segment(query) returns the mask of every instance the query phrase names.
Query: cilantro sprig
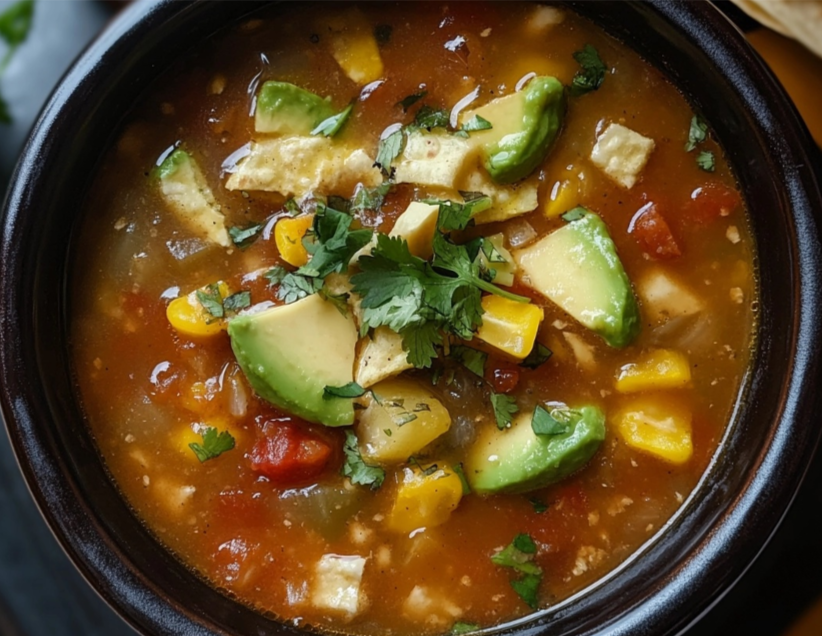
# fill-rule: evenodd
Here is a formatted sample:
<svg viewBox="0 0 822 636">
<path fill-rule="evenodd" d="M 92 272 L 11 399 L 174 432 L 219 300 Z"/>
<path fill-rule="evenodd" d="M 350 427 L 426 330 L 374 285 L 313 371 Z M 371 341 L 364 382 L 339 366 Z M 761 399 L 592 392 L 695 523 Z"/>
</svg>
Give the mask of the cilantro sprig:
<svg viewBox="0 0 822 636">
<path fill-rule="evenodd" d="M 352 484 L 370 486 L 372 490 L 378 489 L 382 484 L 385 478 L 385 471 L 381 468 L 377 466 L 372 466 L 365 463 L 360 453 L 358 445 L 358 440 L 355 434 L 350 431 L 346 431 L 346 440 L 343 448 L 345 459 L 342 469 L 342 474 L 350 480 Z"/>
<path fill-rule="evenodd" d="M 199 432 L 203 440 L 202 444 L 195 442 L 189 444 L 189 448 L 194 452 L 197 458 L 201 463 L 215 458 L 219 456 L 223 453 L 232 450 L 235 446 L 235 440 L 231 434 L 227 431 L 220 432 L 214 427 L 206 427 Z"/>
<path fill-rule="evenodd" d="M 542 578 L 542 569 L 532 561 L 537 551 L 537 547 L 530 535 L 522 533 L 516 536 L 512 542 L 502 550 L 492 555 L 491 560 L 494 564 L 504 567 L 508 567 L 523 576 L 510 582 L 513 589 L 530 608 L 536 609 L 538 602 L 538 591 Z"/>
<path fill-rule="evenodd" d="M 498 429 L 503 430 L 511 425 L 513 417 L 520 410 L 514 397 L 508 395 L 492 392 L 490 397 Z"/>
<path fill-rule="evenodd" d="M 575 75 L 572 81 L 570 89 L 572 95 L 578 97 L 585 94 L 599 89 L 603 82 L 608 69 L 595 48 L 591 44 L 586 44 L 581 50 L 574 53 L 573 56 L 581 68 Z"/>
</svg>

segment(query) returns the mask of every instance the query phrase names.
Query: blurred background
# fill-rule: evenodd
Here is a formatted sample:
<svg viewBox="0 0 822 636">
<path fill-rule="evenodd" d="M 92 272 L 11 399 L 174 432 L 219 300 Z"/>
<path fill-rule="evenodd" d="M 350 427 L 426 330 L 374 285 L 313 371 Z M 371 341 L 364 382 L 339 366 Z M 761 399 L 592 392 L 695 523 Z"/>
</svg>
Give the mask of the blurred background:
<svg viewBox="0 0 822 636">
<path fill-rule="evenodd" d="M 6 436 L 0 432 L 0 636 L 107 636 L 133 633 L 80 577 L 49 531 L 31 499 L 17 467 Z M 822 541 L 818 540 L 822 523 L 822 456 L 814 464 L 787 518 L 762 557 L 727 597 L 720 599 L 709 616 L 688 632 L 689 636 L 822 636 Z M 96 0 L 0 0 L 0 193 L 4 194 L 26 137 L 42 105 L 72 61 L 126 3 Z M 808 19 L 788 19 L 782 12 L 789 0 L 740 1 L 716 3 L 746 34 L 792 96 L 818 144 L 822 145 L 822 59 L 813 53 L 822 54 L 822 21 L 814 29 Z M 814 0 L 791 0 L 805 16 L 822 14 L 822 3 Z M 822 160 L 816 165 L 822 179 Z"/>
</svg>

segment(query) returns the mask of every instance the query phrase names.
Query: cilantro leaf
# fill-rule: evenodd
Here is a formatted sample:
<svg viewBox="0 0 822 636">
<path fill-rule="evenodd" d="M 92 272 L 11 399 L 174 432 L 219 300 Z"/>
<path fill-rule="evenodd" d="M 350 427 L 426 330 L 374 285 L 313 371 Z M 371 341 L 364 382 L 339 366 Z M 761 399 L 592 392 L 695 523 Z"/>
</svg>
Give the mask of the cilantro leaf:
<svg viewBox="0 0 822 636">
<path fill-rule="evenodd" d="M 382 484 L 385 478 L 385 472 L 381 467 L 367 465 L 362 458 L 358 446 L 358 441 L 356 435 L 349 430 L 346 430 L 346 440 L 343 449 L 345 457 L 344 463 L 342 469 L 343 476 L 348 477 L 352 484 L 356 484 L 370 486 L 372 490 L 378 489 Z"/>
<path fill-rule="evenodd" d="M 333 272 L 340 272 L 346 270 L 351 257 L 371 240 L 372 236 L 371 230 L 364 229 L 351 231 L 350 227 L 354 218 L 348 214 L 323 205 L 314 216 L 313 229 L 314 242 L 312 256 L 308 263 L 297 270 L 298 274 L 311 277 L 322 278 Z"/>
<path fill-rule="evenodd" d="M 462 345 L 456 345 L 451 347 L 449 356 L 480 378 L 484 378 L 485 372 L 485 365 L 488 357 L 487 353 Z"/>
<path fill-rule="evenodd" d="M 407 96 L 397 103 L 395 106 L 402 107 L 403 111 L 407 112 L 409 108 L 422 99 L 428 94 L 426 90 L 421 91 L 421 92 Z"/>
<path fill-rule="evenodd" d="M 578 417 L 578 412 L 567 408 L 555 408 L 550 411 L 537 404 L 534 411 L 531 424 L 533 430 L 536 435 L 554 436 L 568 433 L 574 420 Z"/>
<path fill-rule="evenodd" d="M 533 609 L 536 609 L 538 605 L 538 590 L 542 580 L 541 575 L 533 574 L 526 574 L 521 578 L 510 582 L 511 586 L 514 590 L 527 605 Z"/>
<path fill-rule="evenodd" d="M 691 120 L 689 132 L 689 137 L 688 141 L 685 145 L 686 152 L 692 152 L 698 145 L 706 140 L 708 128 L 707 123 L 702 120 L 698 115 L 694 115 Z"/>
<path fill-rule="evenodd" d="M 585 216 L 588 212 L 587 208 L 580 206 L 578 206 L 562 214 L 561 217 L 563 220 L 569 223 L 579 220 Z"/>
<path fill-rule="evenodd" d="M 491 560 L 494 564 L 505 567 L 509 567 L 519 572 L 526 574 L 541 575 L 541 568 L 532 561 L 533 556 L 536 552 L 536 545 L 528 534 L 519 534 L 510 544 L 500 551 L 491 556 Z"/>
<path fill-rule="evenodd" d="M 197 443 L 190 443 L 189 446 L 201 463 L 217 457 L 223 453 L 233 449 L 235 446 L 235 441 L 232 435 L 227 431 L 219 432 L 214 426 L 199 430 L 203 440 L 203 444 Z"/>
<path fill-rule="evenodd" d="M 404 349 L 408 352 L 406 360 L 417 368 L 428 368 L 437 357 L 436 347 L 442 344 L 443 339 L 438 324 L 430 322 L 418 324 L 411 324 L 399 331 L 402 337 Z"/>
<path fill-rule="evenodd" d="M 420 108 L 415 117 L 413 124 L 414 127 L 430 129 L 437 128 L 446 128 L 449 126 L 450 114 L 448 110 L 442 109 L 435 109 L 427 105 L 425 105 Z"/>
<path fill-rule="evenodd" d="M 374 188 L 368 188 L 362 185 L 358 185 L 351 202 L 349 211 L 353 214 L 368 211 L 380 211 L 385 197 L 391 188 L 391 184 L 386 182 Z"/>
<path fill-rule="evenodd" d="M 34 0 L 20 0 L 7 8 L 0 16 L 0 37 L 12 48 L 16 48 L 26 40 L 32 24 L 34 5 Z"/>
<path fill-rule="evenodd" d="M 511 543 L 502 550 L 492 555 L 491 560 L 497 565 L 510 568 L 522 574 L 520 578 L 511 581 L 511 585 L 515 592 L 532 608 L 536 608 L 538 600 L 537 594 L 542 578 L 542 569 L 531 561 L 537 551 L 537 546 L 528 534 L 518 534 Z"/>
<path fill-rule="evenodd" d="M 508 261 L 498 250 L 492 241 L 488 240 L 487 238 L 483 238 L 481 249 L 485 257 L 489 263 L 507 263 Z"/>
<path fill-rule="evenodd" d="M 323 284 L 318 291 L 318 293 L 325 301 L 329 302 L 340 312 L 342 316 L 347 317 L 349 308 L 348 303 L 350 296 L 350 294 L 344 292 L 336 294 L 329 291 L 327 285 Z"/>
<path fill-rule="evenodd" d="M 449 200 L 426 200 L 426 203 L 435 204 L 439 207 L 437 224 L 439 229 L 444 231 L 463 230 L 469 225 L 473 216 L 491 207 L 492 203 L 490 197 L 481 193 L 461 193 L 465 199 L 464 204 Z"/>
<path fill-rule="evenodd" d="M 299 215 L 302 211 L 300 206 L 294 198 L 290 198 L 284 203 L 284 208 L 290 215 L 295 217 Z"/>
<path fill-rule="evenodd" d="M 336 398 L 356 398 L 364 395 L 365 389 L 357 383 L 353 381 L 341 386 L 325 386 L 323 392 L 323 399 L 328 400 Z"/>
<path fill-rule="evenodd" d="M 698 154 L 696 161 L 700 169 L 707 172 L 715 172 L 715 157 L 712 151 L 703 151 Z"/>
<path fill-rule="evenodd" d="M 351 210 L 351 202 L 343 197 L 336 195 L 329 195 L 326 201 L 325 208 L 331 208 L 338 211 L 350 214 Z"/>
<path fill-rule="evenodd" d="M 283 279 L 289 272 L 283 267 L 278 265 L 272 268 L 263 274 L 264 278 L 266 278 L 271 286 L 280 284 Z"/>
<path fill-rule="evenodd" d="M 536 369 L 547 361 L 553 354 L 549 348 L 538 342 L 536 342 L 533 348 L 526 358 L 519 365 L 529 369 Z"/>
<path fill-rule="evenodd" d="M 352 112 L 354 107 L 354 102 L 351 102 L 347 107 L 340 112 L 322 121 L 311 131 L 310 135 L 322 135 L 326 137 L 331 137 L 337 134 L 341 129 L 348 119 Z"/>
<path fill-rule="evenodd" d="M 512 421 L 512 417 L 520 410 L 514 397 L 503 394 L 499 394 L 492 392 L 490 397 L 498 429 L 502 430 L 510 426 Z"/>
<path fill-rule="evenodd" d="M 402 152 L 404 148 L 406 138 L 402 129 L 396 130 L 380 141 L 376 158 L 375 163 L 382 171 L 384 175 L 390 176 L 391 170 L 391 164 Z"/>
<path fill-rule="evenodd" d="M 480 626 L 476 624 L 459 621 L 452 625 L 450 634 L 453 636 L 461 636 L 479 630 Z"/>
<path fill-rule="evenodd" d="M 461 130 L 467 132 L 473 132 L 492 129 L 492 124 L 486 119 L 476 114 L 472 119 L 468 121 L 462 126 Z"/>
<path fill-rule="evenodd" d="M 591 44 L 586 44 L 583 49 L 574 53 L 573 56 L 582 69 L 576 73 L 571 84 L 571 93 L 575 98 L 597 89 L 602 85 L 607 71 L 607 67 L 600 57 L 596 49 Z"/>
<path fill-rule="evenodd" d="M 263 224 L 253 224 L 244 228 L 237 226 L 229 228 L 228 232 L 232 241 L 240 250 L 244 250 L 257 240 L 259 234 L 263 227 Z"/>
<path fill-rule="evenodd" d="M 530 502 L 536 514 L 541 514 L 547 511 L 549 507 L 548 505 L 535 498 L 529 498 L 529 502 Z"/>
<path fill-rule="evenodd" d="M 223 299 L 219 287 L 217 283 L 212 283 L 196 291 L 195 296 L 198 301 L 205 311 L 211 315 L 214 319 L 220 319 L 224 317 L 225 313 L 223 305 Z"/>
<path fill-rule="evenodd" d="M 293 273 L 287 273 L 282 279 L 276 292 L 277 298 L 289 304 L 313 294 L 317 292 L 322 286 L 322 280 Z"/>
<path fill-rule="evenodd" d="M 467 479 L 462 463 L 458 463 L 451 468 L 461 481 L 463 495 L 470 494 L 472 491 Z"/>
<path fill-rule="evenodd" d="M 243 290 L 225 298 L 223 301 L 223 307 L 226 312 L 237 313 L 237 312 L 250 306 L 251 302 L 251 291 Z"/>
</svg>

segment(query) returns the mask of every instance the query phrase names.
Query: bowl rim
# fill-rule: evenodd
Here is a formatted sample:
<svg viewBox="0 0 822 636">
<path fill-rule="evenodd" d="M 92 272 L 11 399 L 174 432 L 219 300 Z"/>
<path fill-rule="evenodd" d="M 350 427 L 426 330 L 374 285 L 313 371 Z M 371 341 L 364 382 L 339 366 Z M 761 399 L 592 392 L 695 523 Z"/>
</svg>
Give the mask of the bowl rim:
<svg viewBox="0 0 822 636">
<path fill-rule="evenodd" d="M 809 466 L 821 432 L 808 425 L 822 398 L 814 392 L 814 380 L 819 377 L 822 322 L 813 312 L 822 299 L 822 246 L 818 222 L 813 211 L 822 209 L 822 196 L 811 166 L 815 148 L 802 121 L 774 77 L 736 29 L 709 3 L 676 3 L 663 0 L 629 3 L 637 11 L 675 25 L 701 46 L 715 66 L 730 58 L 737 64 L 719 73 L 735 84 L 739 99 L 756 113 L 757 134 L 773 137 L 769 151 L 793 211 L 789 238 L 794 274 L 791 372 L 783 387 L 778 420 L 757 462 L 758 473 L 750 476 L 737 502 L 716 521 L 715 531 L 692 545 L 687 562 L 639 602 L 609 616 L 601 628 L 573 632 L 581 634 L 606 633 L 616 636 L 683 633 L 719 602 L 750 567 L 780 525 Z M 138 569 L 83 502 L 83 490 L 71 480 L 66 460 L 54 451 L 54 439 L 42 427 L 45 405 L 35 404 L 23 380 L 31 362 L 26 360 L 20 342 L 31 335 L 23 321 L 33 302 L 32 290 L 20 288 L 21 228 L 28 224 L 26 210 L 37 204 L 37 184 L 47 178 L 42 165 L 55 146 L 55 132 L 67 126 L 73 114 L 71 107 L 105 81 L 107 70 L 119 64 L 117 57 L 137 44 L 152 29 L 210 4 L 205 0 L 185 4 L 174 0 L 142 1 L 124 10 L 84 52 L 60 82 L 38 118 L 15 171 L 3 208 L 0 252 L 0 405 L 14 452 L 29 489 L 52 532 L 75 565 L 105 601 L 139 632 L 162 634 L 203 634 L 228 633 L 228 626 L 216 624 L 176 602 Z M 539 619 L 494 631 L 521 635 L 542 633 L 548 623 Z M 224 11 L 236 20 L 266 3 L 254 0 Z M 725 547 L 730 537 L 738 541 L 733 554 L 748 556 L 739 563 L 728 560 Z M 277 633 L 298 633 L 287 627 L 276 628 Z M 758 535 L 747 526 L 755 521 Z M 768 480 L 770 475 L 780 475 L 780 481 Z"/>
</svg>

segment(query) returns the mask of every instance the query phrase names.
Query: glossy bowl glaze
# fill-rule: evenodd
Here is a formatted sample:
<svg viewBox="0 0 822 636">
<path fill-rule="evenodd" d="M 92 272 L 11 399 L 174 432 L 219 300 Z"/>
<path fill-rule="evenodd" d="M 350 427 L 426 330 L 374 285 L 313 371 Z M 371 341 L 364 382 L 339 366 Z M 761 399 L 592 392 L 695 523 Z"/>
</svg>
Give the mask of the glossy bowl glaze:
<svg viewBox="0 0 822 636">
<path fill-rule="evenodd" d="M 734 168 L 750 210 L 758 252 L 760 299 L 758 343 L 744 393 L 718 451 L 699 485 L 673 519 L 624 564 L 575 597 L 525 619 L 490 631 L 521 636 L 543 634 L 669 635 L 684 632 L 728 591 L 762 551 L 788 509 L 814 453 L 819 435 L 820 320 L 822 255 L 817 215 L 822 211 L 822 198 L 811 165 L 809 135 L 778 85 L 733 26 L 707 2 L 658 2 L 571 2 L 572 8 L 593 20 L 659 67 L 710 121 Z M 70 368 L 67 291 L 81 203 L 102 150 L 111 143 L 126 111 L 169 63 L 213 33 L 261 6 L 262 2 L 161 2 L 133 5 L 91 46 L 65 77 L 41 115 L 20 162 L 3 211 L 0 250 L 0 401 L 17 458 L 35 499 L 60 542 L 90 583 L 136 630 L 148 634 L 298 634 L 306 632 L 261 615 L 214 590 L 170 555 L 137 520 L 108 476 L 79 409 Z"/>
</svg>

